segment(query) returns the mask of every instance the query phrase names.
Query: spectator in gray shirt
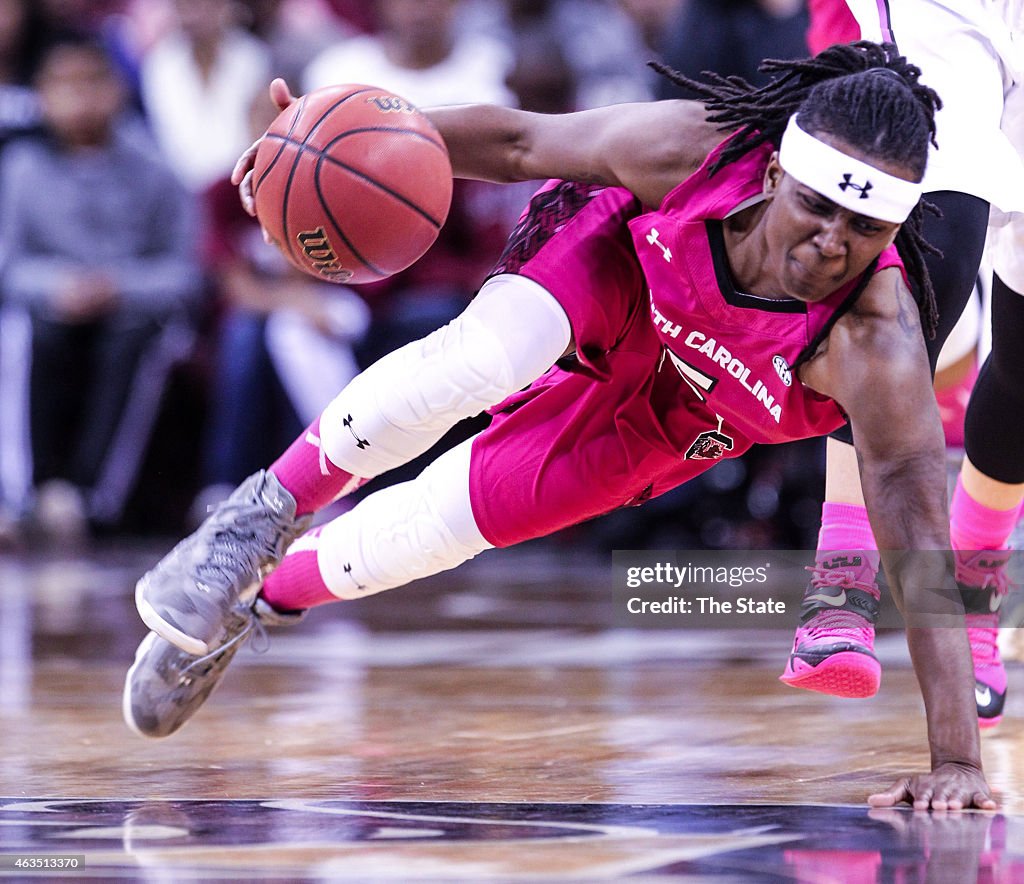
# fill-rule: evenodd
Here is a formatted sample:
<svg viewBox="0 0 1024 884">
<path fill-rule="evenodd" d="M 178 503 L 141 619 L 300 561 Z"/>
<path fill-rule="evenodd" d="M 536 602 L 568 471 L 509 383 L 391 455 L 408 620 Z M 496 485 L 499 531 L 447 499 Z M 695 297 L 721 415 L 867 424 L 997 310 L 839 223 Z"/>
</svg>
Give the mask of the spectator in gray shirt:
<svg viewBox="0 0 1024 884">
<path fill-rule="evenodd" d="M 0 158 L 0 292 L 4 308 L 0 324 L 0 483 L 7 506 L 23 515 L 34 512 L 42 526 L 79 534 L 90 524 L 116 526 L 146 449 L 169 366 L 186 344 L 188 309 L 201 292 L 201 276 L 195 252 L 195 206 L 165 164 L 123 124 L 127 92 L 101 45 L 79 38 L 64 38 L 47 48 L 36 79 L 46 130 L 45 136 L 12 144 Z"/>
</svg>

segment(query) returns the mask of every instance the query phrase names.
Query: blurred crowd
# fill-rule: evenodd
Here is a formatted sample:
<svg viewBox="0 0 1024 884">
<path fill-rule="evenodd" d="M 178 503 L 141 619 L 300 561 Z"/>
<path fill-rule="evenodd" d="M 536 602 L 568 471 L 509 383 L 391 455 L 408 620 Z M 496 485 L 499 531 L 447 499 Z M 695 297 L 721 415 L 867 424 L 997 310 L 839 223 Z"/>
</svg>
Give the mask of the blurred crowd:
<svg viewBox="0 0 1024 884">
<path fill-rule="evenodd" d="M 486 101 L 551 113 L 624 102 L 680 97 L 679 90 L 645 65 L 655 58 L 692 77 L 708 69 L 757 81 L 761 58 L 806 55 L 807 14 L 802 0 L 0 0 L 0 544 L 73 541 L 103 536 L 182 533 L 248 474 L 267 464 L 315 417 L 362 365 L 449 320 L 474 296 L 536 184 L 504 186 L 458 181 L 450 217 L 434 247 L 414 267 L 383 282 L 350 288 L 321 283 L 290 268 L 243 211 L 228 178 L 235 159 L 274 119 L 266 85 L 282 75 L 297 93 L 333 83 L 360 82 L 386 87 L 422 106 Z M 814 547 L 822 485 L 823 445 L 816 441 L 755 451 L 660 499 L 578 528 L 549 542 L 611 547 Z M 470 420 L 441 445 L 480 428 Z M 375 483 L 406 479 L 418 462 Z"/>
</svg>

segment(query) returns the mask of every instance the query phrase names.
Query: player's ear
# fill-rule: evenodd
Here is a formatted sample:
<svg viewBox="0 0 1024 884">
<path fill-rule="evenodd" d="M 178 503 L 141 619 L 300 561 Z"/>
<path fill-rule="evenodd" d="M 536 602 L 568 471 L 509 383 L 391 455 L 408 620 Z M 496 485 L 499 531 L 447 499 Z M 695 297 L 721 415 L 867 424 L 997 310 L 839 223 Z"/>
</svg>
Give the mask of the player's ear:
<svg viewBox="0 0 1024 884">
<path fill-rule="evenodd" d="M 766 198 L 773 197 L 781 182 L 784 173 L 781 166 L 778 161 L 778 153 L 776 150 L 771 156 L 765 172 L 763 184 L 763 192 Z"/>
</svg>

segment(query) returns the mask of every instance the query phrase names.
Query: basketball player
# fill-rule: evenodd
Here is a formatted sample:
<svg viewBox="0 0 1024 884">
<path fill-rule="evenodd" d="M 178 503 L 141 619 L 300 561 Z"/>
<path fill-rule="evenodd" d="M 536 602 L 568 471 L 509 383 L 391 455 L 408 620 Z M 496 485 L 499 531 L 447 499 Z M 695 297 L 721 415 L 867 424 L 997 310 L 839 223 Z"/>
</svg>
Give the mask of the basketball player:
<svg viewBox="0 0 1024 884">
<path fill-rule="evenodd" d="M 923 232 L 942 254 L 926 256 L 939 307 L 938 334 L 927 343 L 933 370 L 942 345 L 971 295 L 985 243 L 990 204 L 998 210 L 1024 212 L 1024 43 L 1024 3 L 1019 0 L 895 0 L 883 5 L 867 0 L 811 0 L 811 48 L 857 39 L 891 39 L 922 68 L 922 80 L 939 92 L 944 104 L 936 119 L 938 150 L 932 152 L 924 182 L 927 198 L 942 208 L 943 218 L 928 217 Z M 957 577 L 963 591 L 976 678 L 976 696 L 980 726 L 992 727 L 1002 719 L 1007 679 L 996 642 L 999 604 L 1008 589 L 1008 543 L 1024 497 L 1024 430 L 1018 420 L 1005 418 L 1024 403 L 1024 368 L 1013 349 L 1024 335 L 1024 218 L 1016 216 L 996 233 L 996 275 L 993 285 L 993 347 L 973 393 L 966 423 L 966 458 L 952 499 L 951 540 L 956 551 Z M 860 489 L 850 427 L 844 427 L 828 440 L 828 469 L 818 553 L 793 648 L 781 680 L 791 685 L 840 696 L 863 697 L 876 694 L 882 670 L 873 652 L 873 620 L 866 609 L 833 604 L 852 588 L 877 599 L 877 548 Z"/>
<path fill-rule="evenodd" d="M 493 274 L 463 315 L 433 334 L 390 354 L 359 375 L 268 471 L 254 475 L 190 537 L 140 580 L 135 598 L 149 628 L 127 678 L 123 708 L 128 725 L 143 735 L 165 736 L 181 726 L 206 698 L 255 624 L 293 621 L 315 604 L 370 595 L 455 566 L 488 548 L 509 546 L 658 495 L 759 442 L 778 442 L 828 433 L 849 417 L 861 444 L 862 478 L 875 529 L 886 550 L 948 549 L 943 442 L 921 331 L 936 324 L 932 290 L 922 258 L 919 199 L 937 99 L 894 48 L 864 43 L 827 50 L 814 59 L 772 65 L 780 80 L 757 93 L 729 81 L 687 82 L 706 101 L 627 105 L 564 115 L 536 115 L 497 107 L 469 106 L 432 110 L 459 176 L 501 181 L 553 178 L 532 200 Z M 932 755 L 932 773 L 905 779 L 870 800 L 937 808 L 995 807 L 981 771 L 968 642 L 963 629 L 913 628 L 907 637 L 925 700 Z M 416 480 L 378 491 L 336 520 L 307 533 L 310 514 L 365 481 L 426 450 L 455 420 L 483 409 L 495 415 L 488 429 L 434 461 Z M 953 587 L 952 562 L 885 557 L 900 602 L 913 608 L 922 587 Z M 271 90 L 282 108 L 292 100 L 281 80 Z M 235 168 L 238 181 L 252 164 L 252 151 Z"/>
</svg>

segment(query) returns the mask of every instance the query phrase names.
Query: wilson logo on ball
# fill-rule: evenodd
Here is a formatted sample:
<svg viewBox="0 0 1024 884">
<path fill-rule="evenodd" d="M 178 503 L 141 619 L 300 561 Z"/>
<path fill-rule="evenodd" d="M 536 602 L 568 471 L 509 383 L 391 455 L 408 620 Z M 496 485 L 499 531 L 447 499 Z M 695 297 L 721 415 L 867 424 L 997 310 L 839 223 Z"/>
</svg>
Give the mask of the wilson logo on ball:
<svg viewBox="0 0 1024 884">
<path fill-rule="evenodd" d="M 331 245 L 323 227 L 319 227 L 314 230 L 299 232 L 296 238 L 304 254 L 318 274 L 334 282 L 344 282 L 350 279 L 354 273 L 341 265 Z"/>
<path fill-rule="evenodd" d="M 252 188 L 256 213 L 269 241 L 279 243 L 287 260 L 300 270 L 324 282 L 359 284 L 382 280 L 409 267 L 427 251 L 436 240 L 450 209 L 453 181 L 450 160 L 445 143 L 431 120 L 405 99 L 374 86 L 345 84 L 313 91 L 282 110 L 261 139 L 253 169 Z"/>
<path fill-rule="evenodd" d="M 392 113 L 396 112 L 412 114 L 417 112 L 417 108 L 409 102 L 397 96 L 391 95 L 385 95 L 383 96 L 374 96 L 366 99 L 367 103 L 375 105 L 377 109 L 384 113 Z"/>
</svg>

